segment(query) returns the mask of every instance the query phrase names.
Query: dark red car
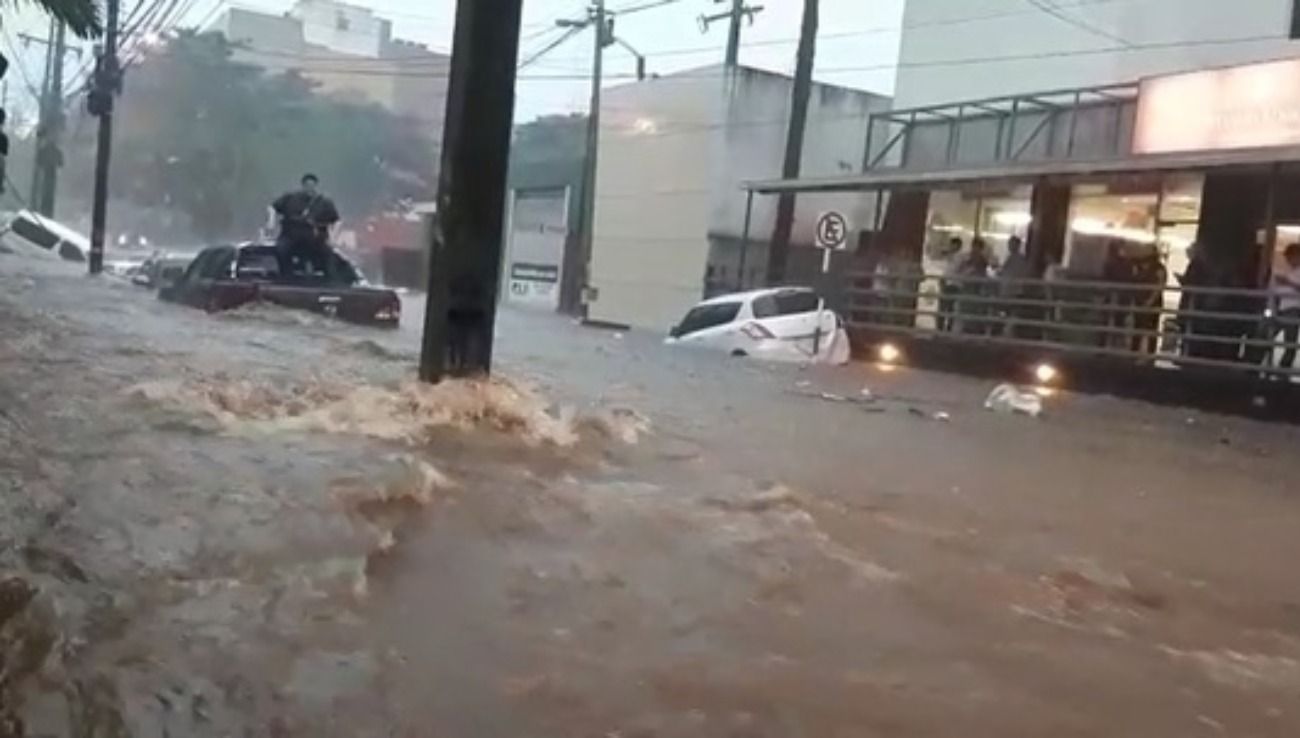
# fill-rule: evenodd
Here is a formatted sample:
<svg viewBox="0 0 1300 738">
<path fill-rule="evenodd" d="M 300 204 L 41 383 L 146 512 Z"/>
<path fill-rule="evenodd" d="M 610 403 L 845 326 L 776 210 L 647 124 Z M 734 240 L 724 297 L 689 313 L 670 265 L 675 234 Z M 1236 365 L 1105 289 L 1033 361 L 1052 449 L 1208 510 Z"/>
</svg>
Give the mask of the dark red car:
<svg viewBox="0 0 1300 738">
<path fill-rule="evenodd" d="M 319 274 L 281 275 L 275 246 L 260 244 L 245 244 L 238 246 L 213 246 L 200 252 L 179 279 L 158 291 L 161 300 L 202 308 L 210 312 L 232 309 L 256 301 L 262 301 L 290 308 L 307 310 L 358 324 L 395 328 L 400 323 L 401 305 L 398 294 L 389 289 L 369 286 L 356 268 L 337 252 L 332 252 L 334 274 L 328 279 Z"/>
</svg>

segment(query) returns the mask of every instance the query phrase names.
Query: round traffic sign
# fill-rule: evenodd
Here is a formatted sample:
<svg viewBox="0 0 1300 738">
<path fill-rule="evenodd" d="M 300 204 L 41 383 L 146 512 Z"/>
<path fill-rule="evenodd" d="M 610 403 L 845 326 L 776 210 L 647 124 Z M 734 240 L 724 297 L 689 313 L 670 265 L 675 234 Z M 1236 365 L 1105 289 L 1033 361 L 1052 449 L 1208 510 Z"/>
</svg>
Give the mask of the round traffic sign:
<svg viewBox="0 0 1300 738">
<path fill-rule="evenodd" d="M 815 238 L 817 247 L 827 249 L 842 249 L 847 243 L 849 228 L 847 220 L 840 212 L 828 211 L 820 215 L 817 222 Z"/>
</svg>

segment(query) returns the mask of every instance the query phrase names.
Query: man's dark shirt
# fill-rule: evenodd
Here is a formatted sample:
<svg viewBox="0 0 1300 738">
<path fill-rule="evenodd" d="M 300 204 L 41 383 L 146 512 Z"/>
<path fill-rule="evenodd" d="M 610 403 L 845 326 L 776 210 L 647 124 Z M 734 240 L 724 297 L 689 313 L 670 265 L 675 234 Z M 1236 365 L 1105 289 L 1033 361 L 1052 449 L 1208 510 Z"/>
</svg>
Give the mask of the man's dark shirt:
<svg viewBox="0 0 1300 738">
<path fill-rule="evenodd" d="M 281 218 L 281 235 L 294 241 L 313 240 L 324 240 L 326 229 L 341 220 L 333 201 L 321 194 L 312 195 L 300 190 L 282 195 L 273 202 L 272 207 Z"/>
</svg>

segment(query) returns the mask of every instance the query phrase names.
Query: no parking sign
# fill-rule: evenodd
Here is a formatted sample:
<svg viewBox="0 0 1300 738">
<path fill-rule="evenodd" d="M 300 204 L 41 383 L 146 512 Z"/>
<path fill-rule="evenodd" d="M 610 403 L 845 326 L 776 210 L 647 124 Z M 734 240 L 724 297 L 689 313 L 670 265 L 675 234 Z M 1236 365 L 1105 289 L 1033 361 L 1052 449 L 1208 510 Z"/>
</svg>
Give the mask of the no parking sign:
<svg viewBox="0 0 1300 738">
<path fill-rule="evenodd" d="M 816 225 L 815 238 L 815 245 L 819 248 L 830 250 L 841 250 L 847 246 L 850 229 L 848 221 L 844 215 L 835 211 L 828 211 L 822 213 L 818 218 Z"/>
</svg>

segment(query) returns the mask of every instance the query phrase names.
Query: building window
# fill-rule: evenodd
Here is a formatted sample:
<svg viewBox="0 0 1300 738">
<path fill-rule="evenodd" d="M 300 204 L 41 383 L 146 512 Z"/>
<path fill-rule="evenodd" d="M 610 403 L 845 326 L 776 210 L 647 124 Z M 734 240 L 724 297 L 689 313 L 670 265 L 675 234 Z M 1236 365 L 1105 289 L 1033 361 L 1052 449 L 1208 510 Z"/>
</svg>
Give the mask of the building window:
<svg viewBox="0 0 1300 738">
<path fill-rule="evenodd" d="M 1291 39 L 1300 39 L 1300 0 L 1292 0 L 1292 11 L 1290 29 L 1289 35 Z"/>
<path fill-rule="evenodd" d="M 350 30 L 350 21 L 342 12 L 336 15 L 336 29 L 340 31 L 346 31 Z"/>
</svg>

